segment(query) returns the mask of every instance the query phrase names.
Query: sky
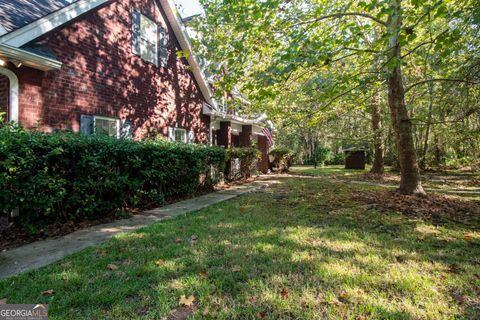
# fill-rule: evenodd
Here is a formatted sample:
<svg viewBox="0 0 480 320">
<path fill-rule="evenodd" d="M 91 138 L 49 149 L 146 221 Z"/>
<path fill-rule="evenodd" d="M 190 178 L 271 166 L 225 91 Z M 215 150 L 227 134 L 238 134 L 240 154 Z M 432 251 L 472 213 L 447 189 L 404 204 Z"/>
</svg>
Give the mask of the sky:
<svg viewBox="0 0 480 320">
<path fill-rule="evenodd" d="M 201 13 L 202 13 L 202 8 L 199 3 L 198 0 L 174 0 L 174 1 L 178 8 L 182 16 L 182 17 L 186 17 Z"/>
</svg>

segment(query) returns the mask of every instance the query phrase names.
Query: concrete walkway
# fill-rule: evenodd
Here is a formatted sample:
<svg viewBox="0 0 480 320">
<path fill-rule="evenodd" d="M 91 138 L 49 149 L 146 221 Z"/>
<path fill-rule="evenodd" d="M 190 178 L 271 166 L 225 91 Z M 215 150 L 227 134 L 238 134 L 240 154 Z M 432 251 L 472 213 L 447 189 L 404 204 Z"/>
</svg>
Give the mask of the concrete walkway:
<svg viewBox="0 0 480 320">
<path fill-rule="evenodd" d="M 0 252 L 0 279 L 11 277 L 17 274 L 39 268 L 50 264 L 88 247 L 102 243 L 118 234 L 133 231 L 168 218 L 194 212 L 207 207 L 248 193 L 255 192 L 267 187 L 276 182 L 266 177 L 262 177 L 261 179 L 248 184 L 234 187 L 195 198 L 179 202 L 146 212 L 125 220 L 121 220 L 106 224 L 96 226 L 86 229 L 77 231 L 64 237 L 35 242 L 9 251 Z"/>
</svg>

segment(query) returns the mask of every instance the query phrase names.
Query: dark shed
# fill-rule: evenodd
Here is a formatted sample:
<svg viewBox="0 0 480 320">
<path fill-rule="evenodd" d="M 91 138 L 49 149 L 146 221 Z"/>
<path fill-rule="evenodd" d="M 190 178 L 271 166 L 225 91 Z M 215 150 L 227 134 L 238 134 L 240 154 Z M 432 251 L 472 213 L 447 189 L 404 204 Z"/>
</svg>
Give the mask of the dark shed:
<svg viewBox="0 0 480 320">
<path fill-rule="evenodd" d="M 364 170 L 366 166 L 366 153 L 369 149 L 369 145 L 355 145 L 349 146 L 342 147 L 342 150 L 345 154 L 345 169 L 351 169 Z"/>
</svg>

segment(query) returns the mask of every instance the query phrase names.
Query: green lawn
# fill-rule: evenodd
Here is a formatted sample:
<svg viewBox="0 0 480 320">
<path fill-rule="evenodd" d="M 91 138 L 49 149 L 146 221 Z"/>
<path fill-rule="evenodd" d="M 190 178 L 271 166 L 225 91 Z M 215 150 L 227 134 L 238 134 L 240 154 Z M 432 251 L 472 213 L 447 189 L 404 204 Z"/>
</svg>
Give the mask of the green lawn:
<svg viewBox="0 0 480 320">
<path fill-rule="evenodd" d="M 425 188 L 444 190 L 453 190 L 476 191 L 480 192 L 480 177 L 474 173 L 468 172 L 464 172 L 457 170 L 449 170 L 442 172 L 430 172 L 422 174 L 422 183 Z M 319 167 L 315 168 L 311 166 L 298 165 L 291 168 L 290 173 L 308 176 L 324 176 L 342 178 L 349 180 L 364 180 L 363 175 L 370 172 L 370 165 L 364 170 L 346 170 L 343 165 L 339 165 Z M 371 177 L 367 181 L 375 182 L 395 186 L 399 186 L 400 177 L 398 172 L 392 172 L 391 167 L 386 167 L 386 172 L 384 176 L 375 180 Z"/>
<path fill-rule="evenodd" d="M 346 170 L 344 165 L 335 165 L 319 167 L 315 168 L 314 166 L 306 165 L 295 165 L 290 170 L 292 174 L 299 174 L 309 176 L 327 176 L 331 175 L 340 176 L 352 176 L 364 174 L 369 172 L 369 167 L 365 170 Z"/>
<path fill-rule="evenodd" d="M 48 303 L 51 319 L 181 319 L 187 316 L 200 319 L 480 319 L 480 234 L 477 225 L 449 224 L 438 225 L 396 213 L 382 213 L 351 200 L 351 194 L 371 187 L 333 183 L 326 179 L 304 179 L 286 178 L 264 192 L 249 195 L 208 208 L 193 214 L 165 221 L 137 232 L 120 236 L 102 246 L 88 249 L 49 267 L 0 282 L 0 299 L 7 298 L 9 303 Z M 181 295 L 196 297 L 194 307 L 189 309 L 179 307 Z M 53 295 L 41 294 L 51 288 Z M 196 235 L 198 240 L 191 242 L 192 235 Z"/>
</svg>

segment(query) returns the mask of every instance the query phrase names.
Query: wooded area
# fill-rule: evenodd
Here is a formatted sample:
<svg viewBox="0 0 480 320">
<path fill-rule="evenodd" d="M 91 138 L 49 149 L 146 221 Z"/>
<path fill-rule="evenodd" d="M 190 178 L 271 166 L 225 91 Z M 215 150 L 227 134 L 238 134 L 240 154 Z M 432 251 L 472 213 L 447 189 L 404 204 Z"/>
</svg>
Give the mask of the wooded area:
<svg viewBox="0 0 480 320">
<path fill-rule="evenodd" d="M 385 163 L 401 171 L 400 193 L 425 195 L 421 183 L 419 169 L 452 167 L 478 170 L 480 165 L 480 55 L 479 51 L 480 5 L 476 0 L 377 0 L 373 1 L 275 0 L 258 1 L 248 0 L 230 1 L 202 0 L 206 16 L 194 21 L 194 28 L 202 35 L 195 45 L 207 61 L 216 61 L 209 66 L 215 74 L 221 74 L 215 85 L 229 89 L 235 88 L 246 94 L 253 103 L 249 111 L 253 113 L 266 110 L 278 125 L 277 139 L 279 144 L 293 149 L 301 159 L 306 159 L 325 147 L 335 153 L 344 145 L 358 143 L 370 143 L 374 151 L 372 172 L 382 174 Z"/>
</svg>

